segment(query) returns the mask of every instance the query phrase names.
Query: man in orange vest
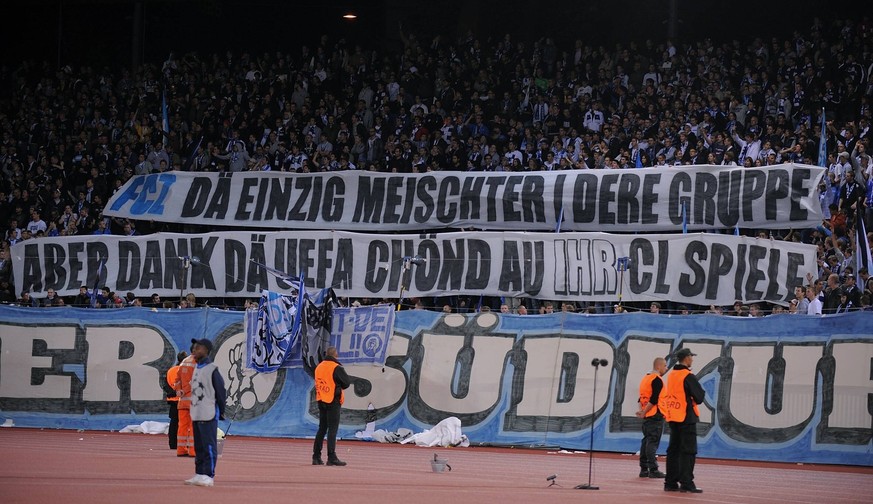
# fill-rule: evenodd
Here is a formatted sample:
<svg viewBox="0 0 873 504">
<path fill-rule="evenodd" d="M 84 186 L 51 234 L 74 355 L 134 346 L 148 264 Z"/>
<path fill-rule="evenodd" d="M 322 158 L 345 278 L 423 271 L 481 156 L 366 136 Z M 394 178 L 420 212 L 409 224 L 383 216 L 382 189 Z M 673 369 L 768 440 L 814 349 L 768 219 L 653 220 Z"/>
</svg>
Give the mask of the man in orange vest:
<svg viewBox="0 0 873 504">
<path fill-rule="evenodd" d="M 178 413 L 179 419 L 177 453 L 177 457 L 195 457 L 195 453 L 193 433 L 193 426 L 190 413 L 191 403 L 191 379 L 194 373 L 196 366 L 196 361 L 193 355 L 189 355 L 181 361 L 179 368 L 178 379 L 175 383 L 176 394 L 179 398 L 178 407 Z"/>
<path fill-rule="evenodd" d="M 688 348 L 682 348 L 676 354 L 676 363 L 668 377 L 666 387 L 659 400 L 670 429 L 670 436 L 666 464 L 667 469 L 664 490 L 697 493 L 702 493 L 702 489 L 695 486 L 693 474 L 697 450 L 697 432 L 696 427 L 699 420 L 698 404 L 702 404 L 705 396 L 705 392 L 695 376 L 690 371 L 695 354 Z"/>
<path fill-rule="evenodd" d="M 327 465 L 338 466 L 345 466 L 346 462 L 339 460 L 336 454 L 336 440 L 340 419 L 341 406 L 344 401 L 344 390 L 350 386 L 351 380 L 337 359 L 338 353 L 336 347 L 329 347 L 326 351 L 325 359 L 317 366 L 314 373 L 316 397 L 319 413 L 319 427 L 315 437 L 312 465 L 324 465 L 321 455 L 324 438 L 327 434 Z"/>
<path fill-rule="evenodd" d="M 176 394 L 175 388 L 175 384 L 178 379 L 180 364 L 185 357 L 187 357 L 187 353 L 183 351 L 177 354 L 177 364 L 168 370 L 166 376 L 166 382 L 164 388 L 167 395 L 167 400 L 169 408 L 169 416 L 170 420 L 168 430 L 169 446 L 171 450 L 177 450 L 177 441 L 179 420 L 178 417 L 178 406 L 179 398 Z"/>
<path fill-rule="evenodd" d="M 639 477 L 658 478 L 664 478 L 666 475 L 658 470 L 657 453 L 663 431 L 663 418 L 662 407 L 659 403 L 659 398 L 664 386 L 662 377 L 667 371 L 666 359 L 658 357 L 653 361 L 653 371 L 645 375 L 641 381 L 639 388 L 639 400 L 640 408 L 636 416 L 643 419 L 642 430 L 643 436 L 640 449 L 640 472 Z"/>
</svg>

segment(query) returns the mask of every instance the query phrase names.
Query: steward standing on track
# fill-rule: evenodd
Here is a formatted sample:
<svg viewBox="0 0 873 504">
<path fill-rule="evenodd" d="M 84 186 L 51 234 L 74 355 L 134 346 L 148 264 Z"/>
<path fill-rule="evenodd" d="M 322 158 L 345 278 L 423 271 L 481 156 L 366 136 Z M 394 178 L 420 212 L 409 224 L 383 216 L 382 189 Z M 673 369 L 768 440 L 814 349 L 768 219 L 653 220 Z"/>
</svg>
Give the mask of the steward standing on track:
<svg viewBox="0 0 873 504">
<path fill-rule="evenodd" d="M 174 385 L 178 399 L 178 434 L 177 457 L 195 457 L 195 452 L 190 411 L 191 403 L 191 380 L 196 366 L 196 362 L 193 355 L 189 355 L 180 362 L 178 377 Z"/>
<path fill-rule="evenodd" d="M 317 366 L 314 373 L 316 397 L 319 411 L 319 427 L 315 437 L 312 461 L 312 465 L 324 465 L 321 455 L 325 434 L 327 434 L 327 466 L 345 466 L 346 462 L 339 460 L 336 454 L 336 440 L 340 419 L 341 407 L 344 401 L 344 389 L 350 386 L 351 380 L 337 359 L 338 353 L 336 347 L 329 347 L 326 351 L 325 359 Z"/>
<path fill-rule="evenodd" d="M 169 448 L 172 450 L 177 450 L 177 442 L 179 423 L 178 408 L 179 398 L 176 393 L 175 386 L 179 376 L 180 364 L 187 355 L 185 351 L 177 353 L 177 364 L 173 366 L 167 371 L 164 389 L 167 395 L 167 400 L 169 408 L 169 416 L 170 420 L 168 430 Z"/>
<path fill-rule="evenodd" d="M 643 435 L 640 451 L 640 472 L 639 477 L 658 478 L 664 478 L 666 475 L 658 470 L 657 453 L 663 431 L 664 424 L 663 407 L 659 401 L 664 385 L 662 377 L 668 369 L 665 358 L 657 357 L 653 363 L 653 371 L 645 375 L 641 381 L 639 388 L 639 399 L 640 409 L 635 416 L 643 419 L 642 430 Z"/>
<path fill-rule="evenodd" d="M 676 363 L 668 377 L 666 387 L 659 401 L 663 403 L 664 413 L 670 429 L 670 440 L 667 452 L 667 469 L 664 490 L 697 493 L 704 491 L 696 487 L 693 473 L 696 460 L 697 446 L 697 424 L 699 420 L 698 404 L 702 404 L 705 396 L 705 392 L 694 375 L 690 371 L 695 354 L 688 348 L 681 348 L 676 355 Z"/>
</svg>

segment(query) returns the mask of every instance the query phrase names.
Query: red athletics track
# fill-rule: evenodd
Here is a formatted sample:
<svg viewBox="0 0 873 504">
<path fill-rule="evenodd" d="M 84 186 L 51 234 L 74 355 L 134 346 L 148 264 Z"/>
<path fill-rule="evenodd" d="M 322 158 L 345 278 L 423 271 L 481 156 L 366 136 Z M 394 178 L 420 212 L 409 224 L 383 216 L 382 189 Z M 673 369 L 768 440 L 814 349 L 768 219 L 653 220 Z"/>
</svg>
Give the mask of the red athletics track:
<svg viewBox="0 0 873 504">
<path fill-rule="evenodd" d="M 702 494 L 664 493 L 661 480 L 639 479 L 636 456 L 600 453 L 594 454 L 594 482 L 601 490 L 577 490 L 572 487 L 588 480 L 588 454 L 564 454 L 539 450 L 480 447 L 441 449 L 340 440 L 337 453 L 350 464 L 346 467 L 311 466 L 311 440 L 229 437 L 216 469 L 215 488 L 188 487 L 182 482 L 193 475 L 193 459 L 176 457 L 167 445 L 167 436 L 90 431 L 84 432 L 10 428 L 0 430 L 0 503 L 126 503 L 202 502 L 244 504 L 251 502 L 311 502 L 327 493 L 327 502 L 350 503 L 474 504 L 495 503 L 631 502 L 772 503 L 869 503 L 873 494 L 873 468 L 698 460 L 695 483 L 706 491 Z M 438 474 L 432 472 L 429 462 L 435 452 L 448 460 L 454 471 Z M 558 486 L 549 487 L 545 477 L 556 473 Z"/>
</svg>

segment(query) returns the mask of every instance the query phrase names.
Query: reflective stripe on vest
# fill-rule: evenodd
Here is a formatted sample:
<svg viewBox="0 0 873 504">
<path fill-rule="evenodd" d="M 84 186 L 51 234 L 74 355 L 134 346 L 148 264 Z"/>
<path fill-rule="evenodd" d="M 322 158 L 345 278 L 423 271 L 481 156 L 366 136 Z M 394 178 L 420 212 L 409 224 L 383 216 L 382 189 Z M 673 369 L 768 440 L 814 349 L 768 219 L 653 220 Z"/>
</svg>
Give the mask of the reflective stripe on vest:
<svg viewBox="0 0 873 504">
<path fill-rule="evenodd" d="M 179 396 L 180 399 L 178 408 L 183 409 L 190 409 L 191 397 L 191 379 L 197 364 L 193 356 L 190 355 L 184 359 L 180 365 L 179 374 L 179 378 L 176 383 L 176 388 L 177 392 L 182 392 Z"/>
<path fill-rule="evenodd" d="M 640 407 L 644 409 L 649 403 L 652 392 L 652 384 L 655 379 L 660 379 L 660 374 L 653 372 L 645 375 L 641 381 L 639 388 L 639 399 Z M 655 416 L 659 411 L 663 412 L 660 399 L 658 404 L 646 413 L 645 417 L 647 418 Z"/>
<path fill-rule="evenodd" d="M 316 400 L 326 403 L 333 403 L 335 396 L 335 391 L 336 385 L 333 376 L 334 371 L 339 364 L 333 361 L 326 360 L 317 365 L 314 375 L 315 380 Z M 344 403 L 344 393 L 340 390 L 340 404 Z"/>
<path fill-rule="evenodd" d="M 687 398 L 684 386 L 685 378 L 690 374 L 690 370 L 686 369 L 673 369 L 669 375 L 666 386 L 659 400 L 659 404 L 662 405 L 665 418 L 669 422 L 684 422 L 686 418 L 687 406 Z M 694 413 L 699 416 L 699 410 L 697 405 L 692 401 Z"/>
</svg>

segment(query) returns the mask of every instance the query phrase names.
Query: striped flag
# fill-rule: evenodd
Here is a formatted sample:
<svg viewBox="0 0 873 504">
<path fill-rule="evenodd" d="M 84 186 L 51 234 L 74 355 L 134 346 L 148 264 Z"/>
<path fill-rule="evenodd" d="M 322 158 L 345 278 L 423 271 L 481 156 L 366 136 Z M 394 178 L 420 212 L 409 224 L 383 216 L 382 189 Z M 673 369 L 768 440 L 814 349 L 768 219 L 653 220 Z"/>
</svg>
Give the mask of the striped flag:
<svg viewBox="0 0 873 504">
<path fill-rule="evenodd" d="M 168 115 L 168 106 L 167 101 L 166 90 L 164 89 L 162 93 L 162 128 L 164 133 L 163 140 L 163 144 L 166 146 L 168 142 L 168 137 L 167 135 L 170 131 Z"/>
<path fill-rule="evenodd" d="M 561 206 L 557 220 L 555 231 L 555 233 L 560 233 L 562 224 L 564 217 L 564 208 L 565 207 Z"/>
<path fill-rule="evenodd" d="M 827 167 L 827 140 L 826 121 L 825 110 L 822 106 L 821 113 L 821 135 L 819 144 L 818 159 L 818 165 L 822 167 Z"/>
<path fill-rule="evenodd" d="M 687 234 L 687 215 L 686 204 L 684 201 L 682 204 L 682 232 L 683 234 Z"/>
<path fill-rule="evenodd" d="M 863 213 L 859 211 L 856 217 L 855 246 L 855 269 L 856 283 L 863 292 L 864 287 L 863 280 L 858 272 L 863 266 L 869 270 L 873 264 L 873 260 L 867 239 Z"/>
</svg>

